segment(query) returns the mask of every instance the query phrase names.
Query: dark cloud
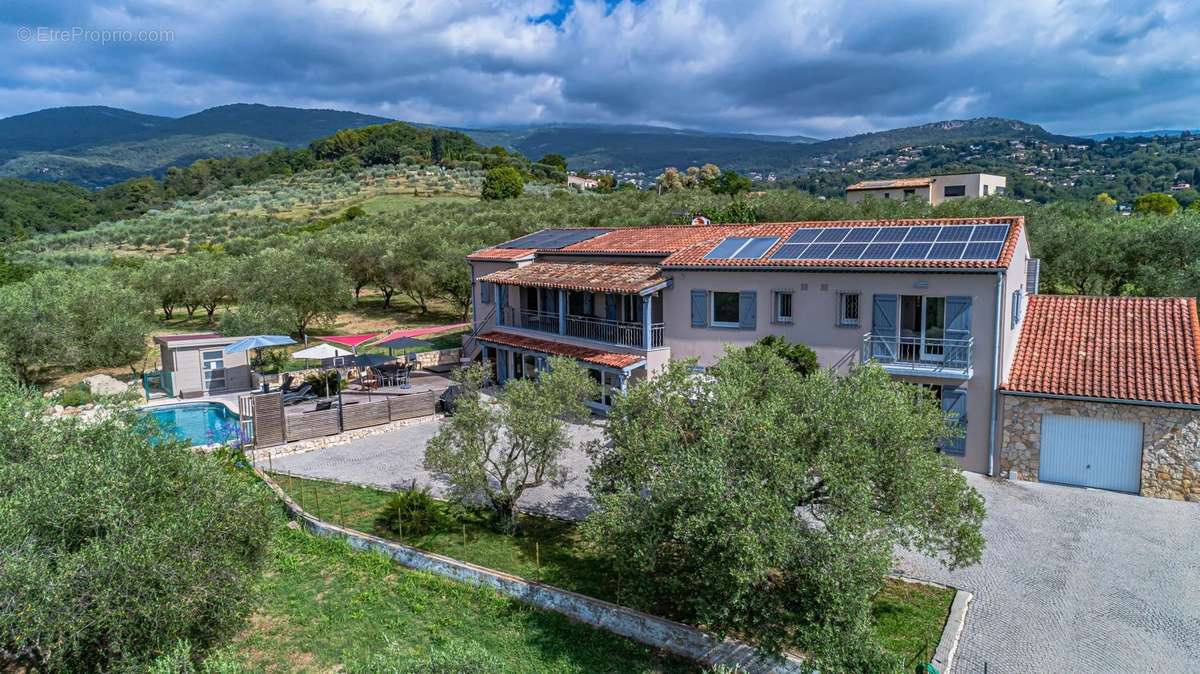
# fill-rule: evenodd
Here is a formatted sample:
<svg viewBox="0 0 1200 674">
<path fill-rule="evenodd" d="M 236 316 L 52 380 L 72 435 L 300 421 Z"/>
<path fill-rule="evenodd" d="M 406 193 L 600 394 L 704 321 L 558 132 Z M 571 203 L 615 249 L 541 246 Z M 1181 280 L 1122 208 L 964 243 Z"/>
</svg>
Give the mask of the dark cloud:
<svg viewBox="0 0 1200 674">
<path fill-rule="evenodd" d="M 1032 0 L 1016 3 L 950 5 L 934 0 L 767 0 L 760 2 L 541 0 L 397 3 L 391 0 L 205 0 L 116 0 L 85 3 L 62 0 L 8 0 L 0 8 L 0 116 L 56 105 L 107 104 L 167 115 L 235 101 L 345 108 L 425 122 L 475 126 L 576 121 L 651 123 L 723 130 L 839 135 L 940 119 L 996 115 L 1024 119 L 1066 134 L 1132 128 L 1195 127 L 1200 67 L 1192 52 L 1200 32 L 1200 8 L 1195 3 L 1073 0 Z M 22 41 L 19 29 L 172 30 L 172 39 L 99 43 L 90 40 Z"/>
</svg>

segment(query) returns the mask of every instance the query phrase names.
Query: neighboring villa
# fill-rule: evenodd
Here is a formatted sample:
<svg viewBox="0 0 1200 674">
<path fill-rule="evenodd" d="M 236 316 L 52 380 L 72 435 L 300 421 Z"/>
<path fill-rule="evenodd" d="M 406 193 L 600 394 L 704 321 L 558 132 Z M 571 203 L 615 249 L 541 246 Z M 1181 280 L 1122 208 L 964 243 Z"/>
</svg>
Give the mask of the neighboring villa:
<svg viewBox="0 0 1200 674">
<path fill-rule="evenodd" d="M 969 197 L 981 197 L 1004 194 L 1006 187 L 1006 177 L 980 173 L 972 173 L 913 178 L 862 181 L 846 188 L 846 200 L 854 204 L 868 197 L 879 199 L 896 199 L 901 200 L 915 198 L 936 205 L 951 199 Z"/>
<path fill-rule="evenodd" d="M 1200 357 L 1194 300 L 1125 300 L 1111 322 L 1088 304 L 1070 305 L 1070 321 L 1055 321 L 1056 303 L 1037 294 L 1039 261 L 1030 259 L 1023 217 L 825 222 L 545 230 L 468 255 L 474 286 L 474 327 L 466 355 L 484 358 L 496 381 L 535 376 L 551 354 L 576 358 L 604 390 L 593 406 L 603 412 L 631 381 L 652 376 L 671 359 L 697 358 L 700 368 L 717 362 L 726 344 L 744 346 L 773 333 L 814 348 L 822 365 L 843 372 L 857 363 L 873 359 L 896 377 L 927 386 L 964 428 L 966 436 L 940 448 L 970 470 L 994 475 L 1009 469 L 1017 476 L 1178 498 L 1200 497 L 1200 458 Z M 1046 344 L 1082 350 L 1083 356 L 1046 359 Z M 1037 340 L 1019 340 L 1025 323 L 1037 319 Z M 1155 349 L 1115 348 L 1143 338 L 1144 329 Z M 1092 375 L 1074 370 L 1088 364 L 1107 384 L 1087 387 Z M 1171 319 L 1169 332 L 1152 330 L 1165 315 Z M 1167 383 L 1143 386 L 1141 378 Z M 1133 382 L 1118 387 L 1113 376 Z"/>
<path fill-rule="evenodd" d="M 572 187 L 581 190 L 590 190 L 597 189 L 599 185 L 598 179 L 587 177 L 582 177 L 572 174 L 567 176 L 567 183 L 568 187 Z"/>
</svg>

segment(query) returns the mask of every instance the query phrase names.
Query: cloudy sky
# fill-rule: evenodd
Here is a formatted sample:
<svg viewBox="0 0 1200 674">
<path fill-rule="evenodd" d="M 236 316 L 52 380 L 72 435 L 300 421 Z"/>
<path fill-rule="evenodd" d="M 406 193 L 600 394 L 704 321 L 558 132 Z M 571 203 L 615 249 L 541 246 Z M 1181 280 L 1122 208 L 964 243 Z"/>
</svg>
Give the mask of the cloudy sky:
<svg viewBox="0 0 1200 674">
<path fill-rule="evenodd" d="M 708 1 L 390 0 L 0 0 L 0 117 L 61 105 L 106 105 L 175 116 L 234 101 L 347 109 L 402 119 L 463 127 L 558 122 L 644 123 L 715 130 L 835 136 L 953 118 L 1001 116 L 1035 122 L 1062 133 L 1200 126 L 1200 1 L 1000 0 L 990 3 L 883 0 Z"/>
</svg>

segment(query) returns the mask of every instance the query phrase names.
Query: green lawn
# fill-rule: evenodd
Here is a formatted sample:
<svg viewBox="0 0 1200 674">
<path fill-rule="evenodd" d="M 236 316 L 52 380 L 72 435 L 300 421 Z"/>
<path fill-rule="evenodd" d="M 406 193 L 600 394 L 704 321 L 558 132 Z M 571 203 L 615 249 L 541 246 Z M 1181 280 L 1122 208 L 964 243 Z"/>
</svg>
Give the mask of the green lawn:
<svg viewBox="0 0 1200 674">
<path fill-rule="evenodd" d="M 490 528 L 483 515 L 467 512 L 442 531 L 419 537 L 404 537 L 403 542 L 418 548 L 543 582 L 598 598 L 625 604 L 619 577 L 610 572 L 605 562 L 581 541 L 573 523 L 549 518 L 523 516 L 521 536 L 505 536 Z M 888 649 L 907 660 L 914 660 L 920 651 L 928 659 L 938 643 L 954 594 L 952 590 L 896 581 L 890 582 L 876 600 L 873 610 L 878 632 Z M 349 485 L 277 476 L 275 480 L 306 509 L 322 519 L 385 538 L 398 539 L 396 534 L 379 525 L 376 520 L 390 496 L 388 492 Z"/>
<path fill-rule="evenodd" d="M 246 628 L 227 651 L 250 672 L 422 671 L 415 659 L 466 653 L 468 661 L 485 662 L 487 666 L 474 671 L 535 673 L 548 672 L 694 672 L 697 668 L 691 663 L 666 656 L 628 640 L 572 622 L 557 614 L 538 610 L 492 591 L 405 569 L 382 555 L 351 550 L 343 541 L 322 538 L 281 526 L 273 543 L 257 593 L 258 606 Z"/>
</svg>

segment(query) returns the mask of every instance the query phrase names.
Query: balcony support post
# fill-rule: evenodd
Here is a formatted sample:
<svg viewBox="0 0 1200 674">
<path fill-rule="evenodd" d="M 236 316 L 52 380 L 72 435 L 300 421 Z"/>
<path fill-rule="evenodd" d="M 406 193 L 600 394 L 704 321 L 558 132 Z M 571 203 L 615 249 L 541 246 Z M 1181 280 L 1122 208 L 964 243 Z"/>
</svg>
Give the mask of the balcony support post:
<svg viewBox="0 0 1200 674">
<path fill-rule="evenodd" d="M 643 314 L 642 325 L 643 334 L 642 335 L 643 340 L 642 348 L 646 350 L 650 350 L 652 345 L 652 295 L 647 295 L 642 297 L 642 310 Z"/>
<path fill-rule="evenodd" d="M 566 291 L 560 289 L 558 292 L 557 311 L 558 309 L 558 335 L 566 335 L 566 321 L 567 295 Z"/>
<path fill-rule="evenodd" d="M 505 325 L 505 316 L 508 311 L 507 296 L 507 285 L 497 284 L 495 289 L 497 294 L 497 306 L 496 321 L 497 325 L 501 326 Z"/>
</svg>

